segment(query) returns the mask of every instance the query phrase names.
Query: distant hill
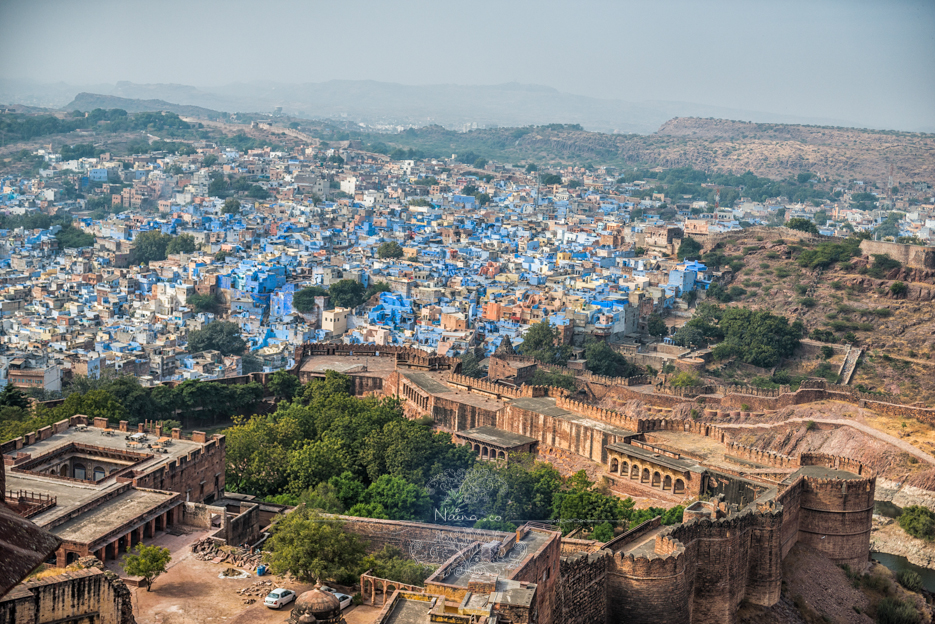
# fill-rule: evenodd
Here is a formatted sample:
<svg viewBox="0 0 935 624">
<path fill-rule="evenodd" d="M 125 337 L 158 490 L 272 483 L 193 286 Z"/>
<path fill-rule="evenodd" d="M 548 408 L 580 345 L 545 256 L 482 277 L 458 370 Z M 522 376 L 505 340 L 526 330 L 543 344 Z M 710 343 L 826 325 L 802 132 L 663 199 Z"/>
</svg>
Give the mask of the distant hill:
<svg viewBox="0 0 935 624">
<path fill-rule="evenodd" d="M 122 109 L 132 113 L 163 111 L 175 113 L 179 115 L 209 119 L 216 119 L 224 115 L 220 112 L 213 110 L 196 106 L 176 104 L 157 99 L 144 100 L 82 92 L 77 95 L 73 101 L 62 107 L 62 110 L 69 111 L 78 110 L 84 112 L 98 108 L 105 109 Z"/>
<path fill-rule="evenodd" d="M 114 84 L 67 85 L 63 83 L 45 84 L 0 78 L 0 101 L 61 108 L 79 92 L 146 101 L 153 100 L 232 113 L 270 113 L 281 107 L 283 115 L 307 118 L 352 120 L 377 127 L 440 125 L 448 129 L 463 130 L 475 127 L 542 125 L 553 123 L 578 124 L 592 131 L 648 134 L 673 117 L 711 117 L 789 123 L 833 123 L 839 125 L 855 125 L 850 122 L 679 101 L 631 101 L 572 94 L 543 85 L 512 83 L 489 85 L 461 85 L 447 84 L 413 85 L 363 80 L 335 80 L 317 83 L 290 83 L 254 82 L 205 87 L 166 83 L 144 84 L 121 81 Z"/>
<path fill-rule="evenodd" d="M 697 169 L 741 174 L 749 170 L 760 176 L 776 179 L 790 177 L 804 171 L 840 179 L 854 178 L 886 183 L 890 164 L 896 181 L 926 181 L 935 185 L 935 135 L 927 134 L 831 127 L 754 123 L 716 119 L 676 118 L 668 121 L 655 133 L 648 135 L 605 134 L 557 127 L 502 128 L 455 132 L 437 126 L 408 130 L 399 134 L 369 134 L 364 139 L 370 143 L 382 142 L 394 147 L 420 149 L 433 156 L 473 152 L 483 157 L 506 161 L 556 162 L 654 166 L 668 168 L 690 166 Z"/>
</svg>

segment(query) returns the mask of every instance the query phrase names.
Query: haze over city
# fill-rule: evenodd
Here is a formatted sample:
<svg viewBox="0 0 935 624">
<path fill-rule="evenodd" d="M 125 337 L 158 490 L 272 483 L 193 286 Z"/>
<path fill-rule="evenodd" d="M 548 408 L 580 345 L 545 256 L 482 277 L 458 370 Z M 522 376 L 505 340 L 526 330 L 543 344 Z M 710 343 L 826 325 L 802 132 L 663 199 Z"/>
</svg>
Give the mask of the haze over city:
<svg viewBox="0 0 935 624">
<path fill-rule="evenodd" d="M 199 2 L 4 2 L 0 8 L 0 22 L 7 26 L 0 44 L 0 78 L 39 83 L 63 83 L 98 93 L 118 82 L 187 85 L 207 89 L 239 84 L 242 91 L 335 80 L 427 85 L 544 85 L 568 94 L 628 102 L 664 101 L 697 104 L 733 111 L 741 119 L 759 121 L 801 120 L 887 129 L 935 131 L 935 4 L 927 0 L 845 0 L 602 2 L 392 2 L 253 2 L 207 0 Z M 704 114 L 708 109 L 682 107 L 674 112 Z"/>
</svg>

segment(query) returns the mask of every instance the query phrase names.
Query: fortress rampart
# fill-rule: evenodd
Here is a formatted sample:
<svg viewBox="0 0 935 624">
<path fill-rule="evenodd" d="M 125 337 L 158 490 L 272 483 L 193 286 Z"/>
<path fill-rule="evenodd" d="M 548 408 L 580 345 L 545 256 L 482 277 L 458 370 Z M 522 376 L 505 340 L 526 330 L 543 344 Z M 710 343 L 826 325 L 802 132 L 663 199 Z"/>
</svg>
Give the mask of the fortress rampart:
<svg viewBox="0 0 935 624">
<path fill-rule="evenodd" d="M 862 569 L 868 560 L 875 478 L 871 469 L 857 461 L 816 452 L 793 457 L 732 442 L 730 433 L 709 420 L 824 399 L 837 399 L 874 407 L 874 402 L 921 413 L 934 411 L 882 402 L 880 395 L 867 396 L 817 380 L 806 380 L 798 391 L 753 389 L 745 386 L 717 386 L 712 390 L 726 393 L 724 397 L 682 397 L 672 394 L 640 392 L 620 384 L 610 387 L 617 399 L 642 401 L 643 408 L 623 413 L 582 402 L 557 389 L 529 386 L 512 387 L 463 376 L 454 364 L 445 380 L 453 392 L 433 395 L 430 412 L 439 424 L 459 431 L 483 424 L 535 438 L 542 444 L 566 450 L 597 462 L 608 463 L 608 444 L 631 444 L 639 452 L 659 455 L 659 461 L 703 461 L 683 455 L 656 432 L 681 432 L 710 438 L 724 445 L 724 456 L 753 465 L 754 470 L 696 465 L 698 478 L 707 479 L 706 494 L 725 497 L 709 511 L 686 515 L 684 524 L 664 528 L 651 523 L 607 545 L 566 539 L 554 544 L 560 556 L 560 582 L 541 591 L 554 593 L 541 604 L 551 605 L 552 621 L 621 624 L 734 624 L 742 601 L 771 607 L 780 599 L 783 560 L 797 542 L 814 548 L 834 562 Z M 434 552 L 452 556 L 467 546 L 461 533 L 387 521 L 345 518 L 347 522 L 370 539 L 372 548 L 390 542 L 410 552 L 430 546 Z M 704 414 L 705 420 L 669 418 L 672 407 L 692 400 Z M 484 402 L 458 401 L 464 391 L 500 401 L 496 411 L 480 407 Z M 521 568 L 542 577 L 544 561 L 523 561 Z M 385 391 L 401 388 L 402 371 L 391 373 Z M 402 354 L 420 366 L 443 365 L 416 354 Z M 417 401 L 430 392 L 413 388 Z"/>
</svg>

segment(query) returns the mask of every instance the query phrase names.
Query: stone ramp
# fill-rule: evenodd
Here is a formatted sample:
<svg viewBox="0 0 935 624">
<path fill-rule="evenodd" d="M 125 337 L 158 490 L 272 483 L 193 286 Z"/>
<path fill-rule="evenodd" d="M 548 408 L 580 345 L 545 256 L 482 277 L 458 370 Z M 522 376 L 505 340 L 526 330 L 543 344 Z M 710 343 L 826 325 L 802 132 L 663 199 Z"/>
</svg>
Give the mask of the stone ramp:
<svg viewBox="0 0 935 624">
<path fill-rule="evenodd" d="M 862 353 L 862 349 L 849 345 L 848 346 L 844 361 L 839 371 L 839 384 L 844 385 L 848 385 L 850 382 L 856 369 L 856 366 L 860 356 Z"/>
</svg>

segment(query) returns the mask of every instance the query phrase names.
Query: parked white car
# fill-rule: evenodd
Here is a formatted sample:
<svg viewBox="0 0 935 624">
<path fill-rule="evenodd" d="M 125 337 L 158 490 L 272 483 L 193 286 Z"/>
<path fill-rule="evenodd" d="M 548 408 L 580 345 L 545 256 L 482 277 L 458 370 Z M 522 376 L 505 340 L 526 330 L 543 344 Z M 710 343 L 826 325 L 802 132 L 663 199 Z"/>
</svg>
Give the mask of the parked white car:
<svg viewBox="0 0 935 624">
<path fill-rule="evenodd" d="M 277 588 L 267 595 L 264 601 L 265 606 L 275 609 L 278 609 L 286 605 L 296 599 L 296 594 L 291 590 L 283 588 Z"/>
<path fill-rule="evenodd" d="M 333 594 L 338 600 L 342 611 L 352 605 L 352 597 L 348 595 L 338 592 L 334 589 L 327 586 L 322 586 L 321 589 L 328 592 Z"/>
</svg>

